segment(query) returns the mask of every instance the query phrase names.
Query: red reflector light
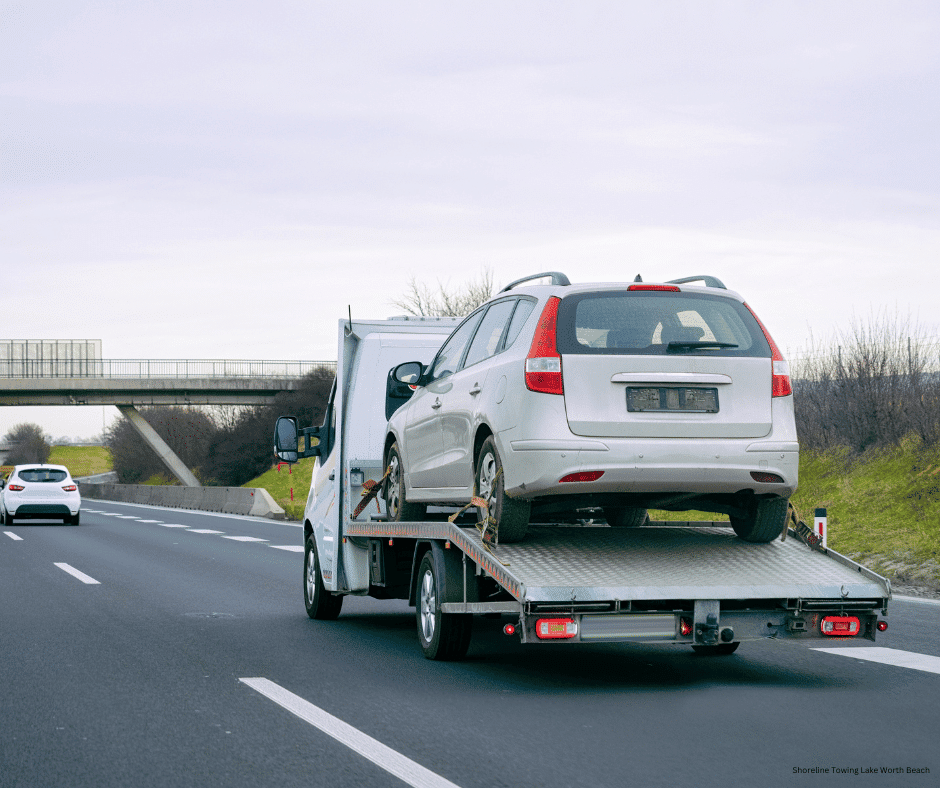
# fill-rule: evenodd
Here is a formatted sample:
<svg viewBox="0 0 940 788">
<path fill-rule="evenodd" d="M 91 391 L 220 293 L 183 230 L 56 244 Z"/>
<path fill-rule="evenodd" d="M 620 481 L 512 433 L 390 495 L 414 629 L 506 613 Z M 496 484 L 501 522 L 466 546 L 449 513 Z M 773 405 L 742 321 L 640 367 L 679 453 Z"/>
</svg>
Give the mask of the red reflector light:
<svg viewBox="0 0 940 788">
<path fill-rule="evenodd" d="M 684 636 L 688 636 L 692 634 L 692 623 L 688 619 L 684 618 L 680 618 L 680 622 L 679 627 L 680 635 Z"/>
<path fill-rule="evenodd" d="M 588 482 L 596 481 L 604 475 L 605 471 L 590 471 L 586 472 L 578 472 L 569 474 L 563 477 L 559 481 L 559 483 Z"/>
<path fill-rule="evenodd" d="M 576 622 L 569 618 L 547 618 L 537 620 L 536 625 L 536 634 L 539 639 L 569 639 L 575 637 L 578 631 Z"/>
<path fill-rule="evenodd" d="M 505 625 L 503 629 L 505 635 L 514 635 L 516 631 L 515 625 L 510 623 Z"/>
<path fill-rule="evenodd" d="M 851 637 L 859 634 L 861 629 L 861 623 L 858 617 L 852 616 L 827 616 L 823 618 L 820 627 L 821 634 L 832 636 Z"/>
<path fill-rule="evenodd" d="M 888 623 L 885 621 L 879 621 L 877 624 L 877 630 L 881 632 L 882 632 L 886 631 L 888 627 Z"/>
<path fill-rule="evenodd" d="M 11 484 L 6 488 L 12 491 L 21 491 L 25 489 L 25 487 L 21 485 L 13 484 Z"/>
<path fill-rule="evenodd" d="M 670 285 L 644 284 L 633 284 L 628 287 L 628 291 L 655 291 L 676 292 L 680 292 L 680 288 L 678 286 Z"/>
<path fill-rule="evenodd" d="M 782 483 L 784 480 L 779 475 L 767 472 L 756 472 L 752 471 L 750 474 L 755 481 L 763 483 Z"/>
<path fill-rule="evenodd" d="M 560 298 L 554 296 L 549 298 L 541 314 L 525 364 L 525 382 L 528 389 L 537 392 L 563 395 L 564 391 L 561 363 L 561 357 L 557 350 L 556 341 L 557 315 Z"/>
<path fill-rule="evenodd" d="M 65 491 L 70 492 L 75 491 L 77 490 L 77 486 L 73 484 L 71 485 L 67 485 L 62 488 Z"/>
</svg>

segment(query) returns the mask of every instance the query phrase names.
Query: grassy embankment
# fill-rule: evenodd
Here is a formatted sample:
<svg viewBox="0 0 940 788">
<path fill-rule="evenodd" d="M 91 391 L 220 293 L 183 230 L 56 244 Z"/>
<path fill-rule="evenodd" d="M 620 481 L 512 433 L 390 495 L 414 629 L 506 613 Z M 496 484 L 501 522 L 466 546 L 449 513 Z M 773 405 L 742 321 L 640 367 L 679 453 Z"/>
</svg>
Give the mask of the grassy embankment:
<svg viewBox="0 0 940 788">
<path fill-rule="evenodd" d="M 285 511 L 289 518 L 297 520 L 302 519 L 307 497 L 310 487 L 315 458 L 308 458 L 299 461 L 291 467 L 286 464 L 275 465 L 271 470 L 243 485 L 247 487 L 264 488 Z M 291 499 L 291 489 L 293 489 L 293 503 Z"/>
<path fill-rule="evenodd" d="M 63 465 L 68 468 L 73 478 L 104 473 L 112 470 L 112 460 L 110 452 L 106 446 L 81 446 L 62 445 L 53 446 L 48 461 L 51 464 Z"/>
</svg>

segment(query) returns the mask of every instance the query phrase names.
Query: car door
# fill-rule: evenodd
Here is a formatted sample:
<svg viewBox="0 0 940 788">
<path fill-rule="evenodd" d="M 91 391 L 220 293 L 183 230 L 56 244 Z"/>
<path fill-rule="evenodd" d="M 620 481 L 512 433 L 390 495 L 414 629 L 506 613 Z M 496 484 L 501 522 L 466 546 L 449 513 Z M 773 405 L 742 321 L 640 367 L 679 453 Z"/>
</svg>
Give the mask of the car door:
<svg viewBox="0 0 940 788">
<path fill-rule="evenodd" d="M 518 298 L 506 298 L 491 303 L 481 319 L 459 370 L 451 376 L 449 390 L 443 400 L 441 415 L 443 450 L 441 460 L 441 476 L 445 487 L 469 489 L 473 486 L 474 470 L 473 442 L 476 428 L 481 418 L 481 410 L 487 400 L 486 393 L 489 382 L 490 361 L 502 348 L 507 326 Z"/>
<path fill-rule="evenodd" d="M 461 324 L 444 344 L 432 363 L 426 375 L 424 383 L 415 393 L 408 405 L 407 417 L 404 428 L 404 444 L 402 450 L 409 486 L 413 488 L 445 488 L 441 474 L 443 447 L 441 415 L 446 397 L 451 390 L 453 373 L 458 369 L 483 314 L 482 309 L 474 313 Z"/>
</svg>

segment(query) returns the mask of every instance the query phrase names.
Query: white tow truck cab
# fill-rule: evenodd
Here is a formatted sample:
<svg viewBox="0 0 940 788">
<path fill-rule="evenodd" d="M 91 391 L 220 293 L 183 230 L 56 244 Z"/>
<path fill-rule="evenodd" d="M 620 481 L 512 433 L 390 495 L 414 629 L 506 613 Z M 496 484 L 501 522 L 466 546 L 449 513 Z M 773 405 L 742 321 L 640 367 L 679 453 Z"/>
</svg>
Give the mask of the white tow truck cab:
<svg viewBox="0 0 940 788">
<path fill-rule="evenodd" d="M 419 641 L 429 659 L 458 659 L 467 652 L 474 614 L 502 615 L 505 633 L 528 643 L 626 642 L 680 644 L 708 654 L 731 654 L 742 641 L 769 638 L 864 638 L 873 641 L 884 628 L 891 586 L 884 578 L 819 543 L 808 527 L 785 529 L 783 539 L 755 546 L 737 537 L 726 522 L 653 522 L 638 528 L 615 528 L 601 524 L 531 526 L 524 542 L 500 545 L 484 539 L 472 516 L 430 507 L 426 521 L 389 523 L 380 491 L 384 480 L 383 454 L 388 418 L 411 392 L 388 374 L 396 365 L 416 360 L 428 365 L 460 320 L 449 318 L 402 317 L 383 320 L 339 320 L 336 379 L 322 426 L 300 429 L 294 417 L 279 418 L 274 437 L 276 455 L 289 463 L 310 455 L 317 458 L 304 514 L 304 598 L 310 618 L 336 619 L 346 594 L 405 599 L 415 606 Z"/>
</svg>

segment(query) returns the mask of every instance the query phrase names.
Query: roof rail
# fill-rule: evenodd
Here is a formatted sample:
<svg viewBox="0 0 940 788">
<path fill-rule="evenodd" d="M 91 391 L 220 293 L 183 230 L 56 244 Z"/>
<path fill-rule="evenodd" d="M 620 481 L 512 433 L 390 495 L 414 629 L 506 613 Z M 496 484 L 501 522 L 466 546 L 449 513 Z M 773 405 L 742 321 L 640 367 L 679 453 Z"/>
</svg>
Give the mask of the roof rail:
<svg viewBox="0 0 940 788">
<path fill-rule="evenodd" d="M 551 276 L 551 285 L 567 286 L 571 284 L 569 279 L 565 274 L 558 272 L 545 272 L 528 276 L 514 281 L 509 284 L 499 291 L 500 293 L 508 291 L 520 284 L 528 281 Z"/>
<path fill-rule="evenodd" d="M 723 289 L 727 289 L 725 285 L 718 278 L 711 276 L 693 276 L 674 280 L 669 280 L 669 284 L 681 284 L 702 281 L 706 287 Z"/>
</svg>

